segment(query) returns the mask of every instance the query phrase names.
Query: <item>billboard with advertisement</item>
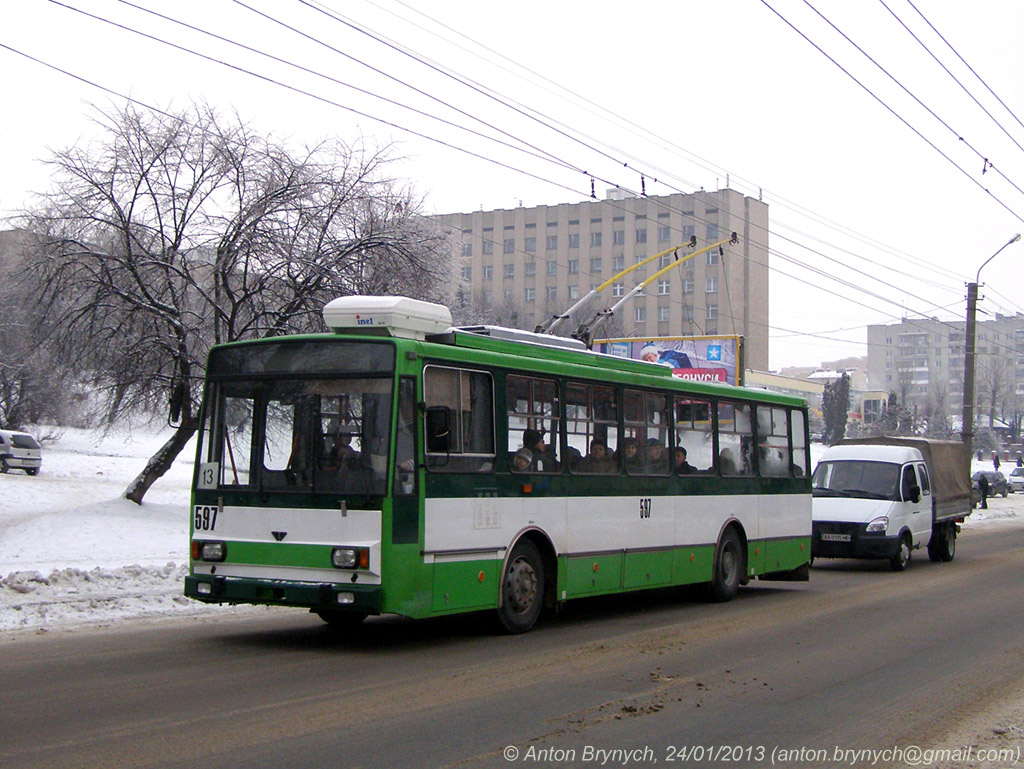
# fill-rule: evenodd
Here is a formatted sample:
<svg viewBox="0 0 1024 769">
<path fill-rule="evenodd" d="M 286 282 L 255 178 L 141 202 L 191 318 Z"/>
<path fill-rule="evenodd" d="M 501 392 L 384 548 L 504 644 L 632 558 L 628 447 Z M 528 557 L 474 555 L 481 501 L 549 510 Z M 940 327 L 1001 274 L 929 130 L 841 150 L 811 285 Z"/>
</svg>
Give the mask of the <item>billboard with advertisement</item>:
<svg viewBox="0 0 1024 769">
<path fill-rule="evenodd" d="M 672 367 L 674 375 L 684 378 L 733 384 L 742 384 L 742 336 L 704 336 L 700 337 L 665 337 L 614 339 L 597 340 L 594 345 L 594 350 L 614 356 L 642 360 Z"/>
</svg>

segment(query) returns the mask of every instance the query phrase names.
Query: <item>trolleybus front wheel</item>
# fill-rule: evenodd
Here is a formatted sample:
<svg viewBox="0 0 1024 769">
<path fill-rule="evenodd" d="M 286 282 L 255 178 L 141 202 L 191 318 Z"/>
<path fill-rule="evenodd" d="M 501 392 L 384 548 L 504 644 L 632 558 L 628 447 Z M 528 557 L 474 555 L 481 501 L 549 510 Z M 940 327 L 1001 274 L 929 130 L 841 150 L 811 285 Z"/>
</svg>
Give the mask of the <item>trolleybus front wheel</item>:
<svg viewBox="0 0 1024 769">
<path fill-rule="evenodd" d="M 545 578 L 542 559 L 536 546 L 529 539 L 522 539 L 517 543 L 508 559 L 503 573 L 498 618 L 503 628 L 510 633 L 524 633 L 533 626 L 538 618 L 542 608 Z"/>
</svg>

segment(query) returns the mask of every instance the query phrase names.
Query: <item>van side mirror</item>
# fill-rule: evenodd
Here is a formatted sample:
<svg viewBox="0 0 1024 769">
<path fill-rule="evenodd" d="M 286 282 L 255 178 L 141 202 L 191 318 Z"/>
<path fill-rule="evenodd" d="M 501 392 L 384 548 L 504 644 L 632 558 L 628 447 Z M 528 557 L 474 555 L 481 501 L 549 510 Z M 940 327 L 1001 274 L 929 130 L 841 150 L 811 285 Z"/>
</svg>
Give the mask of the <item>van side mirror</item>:
<svg viewBox="0 0 1024 769">
<path fill-rule="evenodd" d="M 431 406 L 426 409 L 426 434 L 427 452 L 448 454 L 450 450 L 451 438 L 450 426 L 451 422 L 449 408 L 442 406 Z"/>
<path fill-rule="evenodd" d="M 922 497 L 921 492 L 921 488 L 917 485 L 912 485 L 909 490 L 909 500 L 915 504 L 919 503 Z"/>
</svg>

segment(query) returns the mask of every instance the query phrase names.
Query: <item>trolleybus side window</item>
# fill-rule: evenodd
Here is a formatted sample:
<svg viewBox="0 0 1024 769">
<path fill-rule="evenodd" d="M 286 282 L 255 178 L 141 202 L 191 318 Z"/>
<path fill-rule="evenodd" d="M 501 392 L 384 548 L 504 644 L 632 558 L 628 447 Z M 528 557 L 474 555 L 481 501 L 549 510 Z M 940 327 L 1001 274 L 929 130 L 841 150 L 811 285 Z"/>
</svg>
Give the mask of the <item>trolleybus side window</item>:
<svg viewBox="0 0 1024 769">
<path fill-rule="evenodd" d="M 751 452 L 753 439 L 750 404 L 722 400 L 718 404 L 718 416 L 719 466 L 722 476 L 748 476 L 753 474 L 753 460 Z"/>
<path fill-rule="evenodd" d="M 491 472 L 495 465 L 493 380 L 489 372 L 430 365 L 424 369 L 424 395 L 426 406 L 426 464 L 429 469 L 441 472 Z"/>
<path fill-rule="evenodd" d="M 619 474 L 618 414 L 616 389 L 606 386 L 571 383 L 566 386 L 566 412 L 569 468 L 572 472 L 586 474 Z"/>
<path fill-rule="evenodd" d="M 806 477 L 808 474 L 805 414 L 801 411 L 794 408 L 791 412 L 792 458 L 792 473 L 798 477 Z"/>
<path fill-rule="evenodd" d="M 508 445 L 509 467 L 515 472 L 535 472 L 550 473 L 559 471 L 559 417 L 558 384 L 552 380 L 516 375 L 506 377 L 506 408 L 508 423 Z"/>
<path fill-rule="evenodd" d="M 712 405 L 709 401 L 677 396 L 674 403 L 676 435 L 676 447 L 675 468 L 677 473 L 682 474 L 702 473 L 712 471 L 714 466 L 714 438 Z"/>
<path fill-rule="evenodd" d="M 632 474 L 651 475 L 668 475 L 671 468 L 671 461 L 669 451 L 669 423 L 668 400 L 666 395 L 659 393 L 626 390 L 624 396 L 625 438 L 635 440 L 637 447 L 638 463 L 627 463 L 627 472 Z"/>
<path fill-rule="evenodd" d="M 757 407 L 758 438 L 759 446 L 758 464 L 761 475 L 767 477 L 785 477 L 791 475 L 790 462 L 788 413 L 786 408 L 762 405 Z"/>
</svg>

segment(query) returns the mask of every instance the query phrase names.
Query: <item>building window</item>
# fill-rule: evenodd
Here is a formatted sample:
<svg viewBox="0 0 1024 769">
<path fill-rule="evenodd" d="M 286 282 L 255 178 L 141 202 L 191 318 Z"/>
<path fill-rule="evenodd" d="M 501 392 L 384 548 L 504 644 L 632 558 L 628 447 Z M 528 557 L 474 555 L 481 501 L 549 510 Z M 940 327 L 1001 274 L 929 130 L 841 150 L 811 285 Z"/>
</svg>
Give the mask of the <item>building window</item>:
<svg viewBox="0 0 1024 769">
<path fill-rule="evenodd" d="M 646 321 L 646 307 L 640 306 L 635 308 L 635 322 L 642 323 Z"/>
<path fill-rule="evenodd" d="M 557 275 L 558 262 L 551 260 L 547 264 L 547 275 L 552 276 Z"/>
<path fill-rule="evenodd" d="M 557 302 L 557 287 L 552 286 L 548 286 L 546 289 L 546 302 Z"/>
<path fill-rule="evenodd" d="M 482 280 L 491 280 L 493 277 L 493 266 L 489 265 L 484 265 L 482 268 Z"/>
<path fill-rule="evenodd" d="M 613 245 L 625 245 L 625 230 L 614 230 L 613 233 Z"/>
<path fill-rule="evenodd" d="M 590 260 L 590 273 L 600 273 L 602 270 L 602 257 L 592 257 Z"/>
<path fill-rule="evenodd" d="M 557 250 L 558 246 L 558 235 L 548 235 L 546 238 L 546 250 Z"/>
<path fill-rule="evenodd" d="M 658 243 L 664 243 L 669 242 L 671 238 L 671 231 L 670 227 L 664 226 L 660 226 L 658 229 Z"/>
<path fill-rule="evenodd" d="M 612 284 L 612 296 L 620 298 L 624 296 L 625 293 L 624 288 L 624 284 L 620 282 Z"/>
<path fill-rule="evenodd" d="M 682 284 L 683 294 L 692 294 L 694 291 L 694 279 L 687 278 L 683 280 Z"/>
<path fill-rule="evenodd" d="M 670 292 L 670 281 L 666 279 L 661 281 L 661 278 L 658 282 L 658 295 L 668 295 Z"/>
<path fill-rule="evenodd" d="M 510 254 L 514 253 L 514 239 L 504 239 L 503 250 L 503 254 Z"/>
<path fill-rule="evenodd" d="M 569 274 L 578 274 L 579 270 L 579 261 L 576 259 L 569 259 L 568 262 L 568 270 L 567 270 Z"/>
<path fill-rule="evenodd" d="M 536 270 L 536 262 L 532 261 L 529 261 L 525 263 L 524 273 L 526 277 L 531 277 L 535 276 Z"/>
<path fill-rule="evenodd" d="M 673 254 L 664 254 L 659 257 L 658 268 L 661 269 L 667 267 L 674 259 Z"/>
<path fill-rule="evenodd" d="M 464 242 L 462 245 L 462 256 L 467 257 L 472 256 L 473 250 L 471 242 Z"/>
<path fill-rule="evenodd" d="M 684 239 L 692 239 L 695 235 L 695 225 L 685 225 L 681 228 Z"/>
<path fill-rule="evenodd" d="M 524 240 L 524 250 L 527 252 L 536 252 L 536 237 L 526 237 Z"/>
<path fill-rule="evenodd" d="M 625 259 L 624 255 L 619 255 L 614 257 L 613 258 L 613 262 L 612 269 L 617 272 L 623 270 L 625 267 Z"/>
<path fill-rule="evenodd" d="M 635 243 L 639 244 L 643 244 L 647 242 L 647 232 L 646 228 L 639 229 L 639 228 L 635 230 Z"/>
<path fill-rule="evenodd" d="M 468 282 L 472 280 L 472 266 L 463 266 L 461 269 L 461 280 Z"/>
<path fill-rule="evenodd" d="M 706 308 L 705 320 L 718 320 L 718 306 L 709 304 Z"/>
<path fill-rule="evenodd" d="M 713 242 L 719 240 L 719 229 L 717 223 L 708 223 L 706 229 L 706 237 L 709 242 Z"/>
<path fill-rule="evenodd" d="M 580 238 L 579 233 L 570 233 L 568 236 L 568 247 L 571 249 L 579 249 Z"/>
<path fill-rule="evenodd" d="M 515 268 L 515 264 L 505 264 L 503 267 L 503 274 L 505 278 L 514 278 Z"/>
<path fill-rule="evenodd" d="M 536 294 L 536 289 L 531 287 L 532 288 L 524 288 L 524 301 L 527 303 L 531 303 L 535 302 Z"/>
<path fill-rule="evenodd" d="M 567 297 L 571 300 L 575 300 L 579 299 L 579 285 L 569 285 L 568 290 L 569 296 Z"/>
<path fill-rule="evenodd" d="M 670 308 L 666 306 L 658 308 L 659 322 L 668 322 L 670 319 Z"/>
<path fill-rule="evenodd" d="M 706 293 L 714 293 L 718 291 L 717 278 L 712 277 L 706 279 Z"/>
<path fill-rule="evenodd" d="M 491 240 L 484 240 L 482 243 L 482 254 L 487 255 L 492 255 L 494 251 L 494 242 Z"/>
<path fill-rule="evenodd" d="M 685 322 L 692 322 L 694 318 L 693 306 L 684 304 L 682 307 L 682 320 Z"/>
<path fill-rule="evenodd" d="M 590 245 L 593 247 L 600 247 L 602 244 L 602 232 L 591 232 Z"/>
<path fill-rule="evenodd" d="M 713 266 L 719 264 L 719 253 L 717 249 L 714 249 L 706 254 L 706 266 Z"/>
</svg>

